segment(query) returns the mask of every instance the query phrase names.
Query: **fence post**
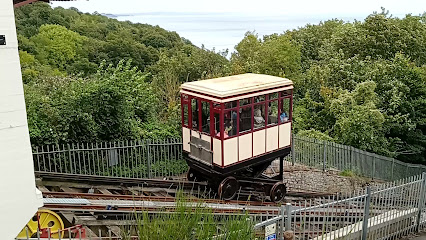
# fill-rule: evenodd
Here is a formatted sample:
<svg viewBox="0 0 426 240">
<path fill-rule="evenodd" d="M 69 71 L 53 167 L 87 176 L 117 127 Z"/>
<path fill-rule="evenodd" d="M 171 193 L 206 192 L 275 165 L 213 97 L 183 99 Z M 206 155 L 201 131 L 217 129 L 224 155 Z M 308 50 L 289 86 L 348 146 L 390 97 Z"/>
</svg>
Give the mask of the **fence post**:
<svg viewBox="0 0 426 240">
<path fill-rule="evenodd" d="M 285 230 L 285 226 L 284 228 L 285 222 L 285 206 L 283 205 L 281 205 L 281 222 L 279 230 L 280 238 L 280 240 L 283 240 L 284 239 L 284 235 L 283 235 Z"/>
<path fill-rule="evenodd" d="M 394 179 L 394 158 L 392 158 L 392 164 L 391 168 L 392 166 L 391 170 L 392 168 L 391 173 L 391 179 L 389 180 L 393 181 Z"/>
<path fill-rule="evenodd" d="M 285 223 L 285 231 L 287 231 L 291 230 L 291 203 L 286 203 L 285 209 L 287 217 Z"/>
<path fill-rule="evenodd" d="M 323 170 L 325 173 L 326 168 L 327 152 L 327 148 L 326 141 L 323 141 Z"/>
<path fill-rule="evenodd" d="M 294 135 L 292 132 L 291 137 L 291 152 L 292 166 L 294 166 L 295 162 L 295 146 L 294 139 Z"/>
<path fill-rule="evenodd" d="M 147 141 L 147 166 L 148 174 L 148 178 L 152 178 L 151 167 L 151 159 L 150 144 L 151 142 L 149 138 Z"/>
<path fill-rule="evenodd" d="M 372 175 L 372 179 L 376 178 L 375 177 L 375 171 L 376 159 L 375 154 L 372 154 L 373 159 L 373 163 L 372 172 L 373 170 Z"/>
<path fill-rule="evenodd" d="M 409 171 L 409 166 L 410 165 L 406 164 L 405 176 L 410 176 L 408 175 Z"/>
<path fill-rule="evenodd" d="M 426 184 L 426 172 L 423 172 L 422 175 L 421 189 L 419 199 L 418 208 L 418 212 L 416 222 L 416 229 L 418 233 L 420 230 L 420 226 L 421 222 L 420 221 L 421 215 L 424 205 L 425 186 Z"/>
<path fill-rule="evenodd" d="M 369 185 L 367 188 L 367 195 L 365 199 L 364 209 L 364 213 L 362 231 L 362 240 L 367 240 L 368 227 L 369 213 L 370 204 L 371 198 L 371 188 Z"/>
</svg>

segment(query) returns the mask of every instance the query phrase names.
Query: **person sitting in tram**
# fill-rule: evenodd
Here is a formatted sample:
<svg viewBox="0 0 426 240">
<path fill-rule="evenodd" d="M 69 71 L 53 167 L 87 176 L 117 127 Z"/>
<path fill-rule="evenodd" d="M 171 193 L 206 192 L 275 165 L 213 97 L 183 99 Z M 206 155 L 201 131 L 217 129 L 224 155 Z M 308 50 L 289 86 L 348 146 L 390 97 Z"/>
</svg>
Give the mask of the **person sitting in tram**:
<svg viewBox="0 0 426 240">
<path fill-rule="evenodd" d="M 225 127 L 224 134 L 224 138 L 228 138 L 229 137 L 228 132 L 229 130 L 226 128 Z M 220 137 L 220 132 L 215 131 L 218 133 L 216 133 L 216 137 Z"/>
<path fill-rule="evenodd" d="M 286 112 L 282 112 L 280 116 L 281 123 L 288 121 L 288 116 Z"/>
<path fill-rule="evenodd" d="M 261 109 L 259 108 L 255 108 L 254 113 L 254 121 L 255 119 L 254 123 L 255 127 L 260 127 L 264 125 L 265 121 L 265 120 L 262 115 Z"/>
</svg>

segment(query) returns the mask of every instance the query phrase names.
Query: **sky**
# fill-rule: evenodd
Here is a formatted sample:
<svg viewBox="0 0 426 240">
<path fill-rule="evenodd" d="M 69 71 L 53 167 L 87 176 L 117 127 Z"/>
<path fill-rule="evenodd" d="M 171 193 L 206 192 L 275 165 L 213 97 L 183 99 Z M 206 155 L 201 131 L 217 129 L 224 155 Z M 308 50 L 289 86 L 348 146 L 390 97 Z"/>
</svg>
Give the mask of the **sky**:
<svg viewBox="0 0 426 240">
<path fill-rule="evenodd" d="M 395 15 L 408 13 L 419 14 L 426 10 L 426 0 L 354 0 L 350 1 L 338 0 L 313 0 L 309 1 L 303 0 L 264 0 L 260 1 L 246 0 L 179 0 L 119 0 L 78 0 L 70 2 L 54 2 L 52 6 L 62 6 L 66 8 L 73 6 L 84 12 L 92 12 L 121 14 L 130 13 L 153 12 L 221 12 L 232 12 L 245 13 L 268 14 L 304 15 L 308 14 L 333 16 L 331 15 L 354 15 L 366 15 L 375 11 L 379 11 L 382 6 L 389 10 Z"/>
<path fill-rule="evenodd" d="M 337 18 L 345 21 L 362 20 L 374 11 L 381 12 L 381 6 L 387 9 L 393 16 L 402 17 L 409 13 L 419 15 L 426 11 L 426 0 L 354 0 L 350 1 L 338 0 L 317 0 L 313 1 L 301 0 L 256 0 L 209 0 L 119 0 L 77 0 L 69 2 L 58 1 L 51 4 L 52 7 L 61 6 L 65 8 L 75 7 L 83 12 L 107 14 L 116 15 L 118 20 L 126 20 L 160 26 L 166 30 L 175 31 L 180 35 L 201 48 L 203 44 L 206 48 L 220 50 L 228 49 L 232 52 L 235 46 L 242 39 L 247 31 L 254 31 L 260 36 L 282 32 L 309 24 L 317 24 L 321 21 Z"/>
</svg>

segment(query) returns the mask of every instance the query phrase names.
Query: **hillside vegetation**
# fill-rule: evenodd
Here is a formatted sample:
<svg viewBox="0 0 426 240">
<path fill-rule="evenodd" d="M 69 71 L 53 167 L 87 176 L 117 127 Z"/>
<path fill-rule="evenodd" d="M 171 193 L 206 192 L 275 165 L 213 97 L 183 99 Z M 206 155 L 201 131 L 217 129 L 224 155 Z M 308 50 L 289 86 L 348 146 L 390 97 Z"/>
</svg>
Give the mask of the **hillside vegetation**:
<svg viewBox="0 0 426 240">
<path fill-rule="evenodd" d="M 21 62 L 31 140 L 36 145 L 51 143 L 63 143 L 79 141 L 104 141 L 135 138 L 162 138 L 180 135 L 179 107 L 178 89 L 181 82 L 219 75 L 223 75 L 227 68 L 228 60 L 220 54 L 196 47 L 176 33 L 167 31 L 157 26 L 118 21 L 98 14 L 84 14 L 75 9 L 52 8 L 46 3 L 36 3 L 15 9 Z"/>
<path fill-rule="evenodd" d="M 179 135 L 179 104 L 178 87 L 182 82 L 248 72 L 262 73 L 290 78 L 295 82 L 294 130 L 299 134 L 337 142 L 410 162 L 426 164 L 426 16 L 407 16 L 401 19 L 393 17 L 385 12 L 371 14 L 365 20 L 349 23 L 335 19 L 289 31 L 260 38 L 254 33 L 248 33 L 237 46 L 229 61 L 225 57 L 227 52 L 217 52 L 196 47 L 176 33 L 167 31 L 157 26 L 118 21 L 96 14 L 83 14 L 76 9 L 50 8 L 48 4 L 39 3 L 15 9 L 31 139 L 33 144 L 62 143 L 77 141 L 101 141 L 130 138 L 162 138 Z"/>
</svg>

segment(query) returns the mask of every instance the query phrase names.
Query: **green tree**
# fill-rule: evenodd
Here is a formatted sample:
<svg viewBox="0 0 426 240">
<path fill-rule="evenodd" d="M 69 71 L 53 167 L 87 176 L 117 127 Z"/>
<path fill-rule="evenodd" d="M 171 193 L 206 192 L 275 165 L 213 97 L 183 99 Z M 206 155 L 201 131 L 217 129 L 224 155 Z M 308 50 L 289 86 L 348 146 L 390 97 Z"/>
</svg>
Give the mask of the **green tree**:
<svg viewBox="0 0 426 240">
<path fill-rule="evenodd" d="M 84 36 L 79 35 L 79 34 L 69 30 L 62 26 L 58 25 L 42 25 L 39 30 L 39 33 L 33 37 L 32 36 L 32 40 L 35 44 L 37 49 L 37 57 L 40 62 L 45 64 L 49 64 L 60 69 L 61 70 L 65 70 L 68 64 L 75 62 L 76 58 L 77 58 L 84 54 L 82 50 L 83 50 L 83 44 L 86 39 Z"/>
<path fill-rule="evenodd" d="M 264 37 L 263 41 L 257 38 L 259 37 L 252 33 L 248 32 L 240 43 L 236 47 L 237 52 L 232 54 L 231 60 L 232 64 L 233 73 L 243 73 L 247 72 L 268 74 L 277 76 L 296 77 L 300 72 L 300 57 L 301 59 L 300 51 L 297 45 L 293 43 L 291 38 L 287 35 L 272 35 Z"/>
</svg>

